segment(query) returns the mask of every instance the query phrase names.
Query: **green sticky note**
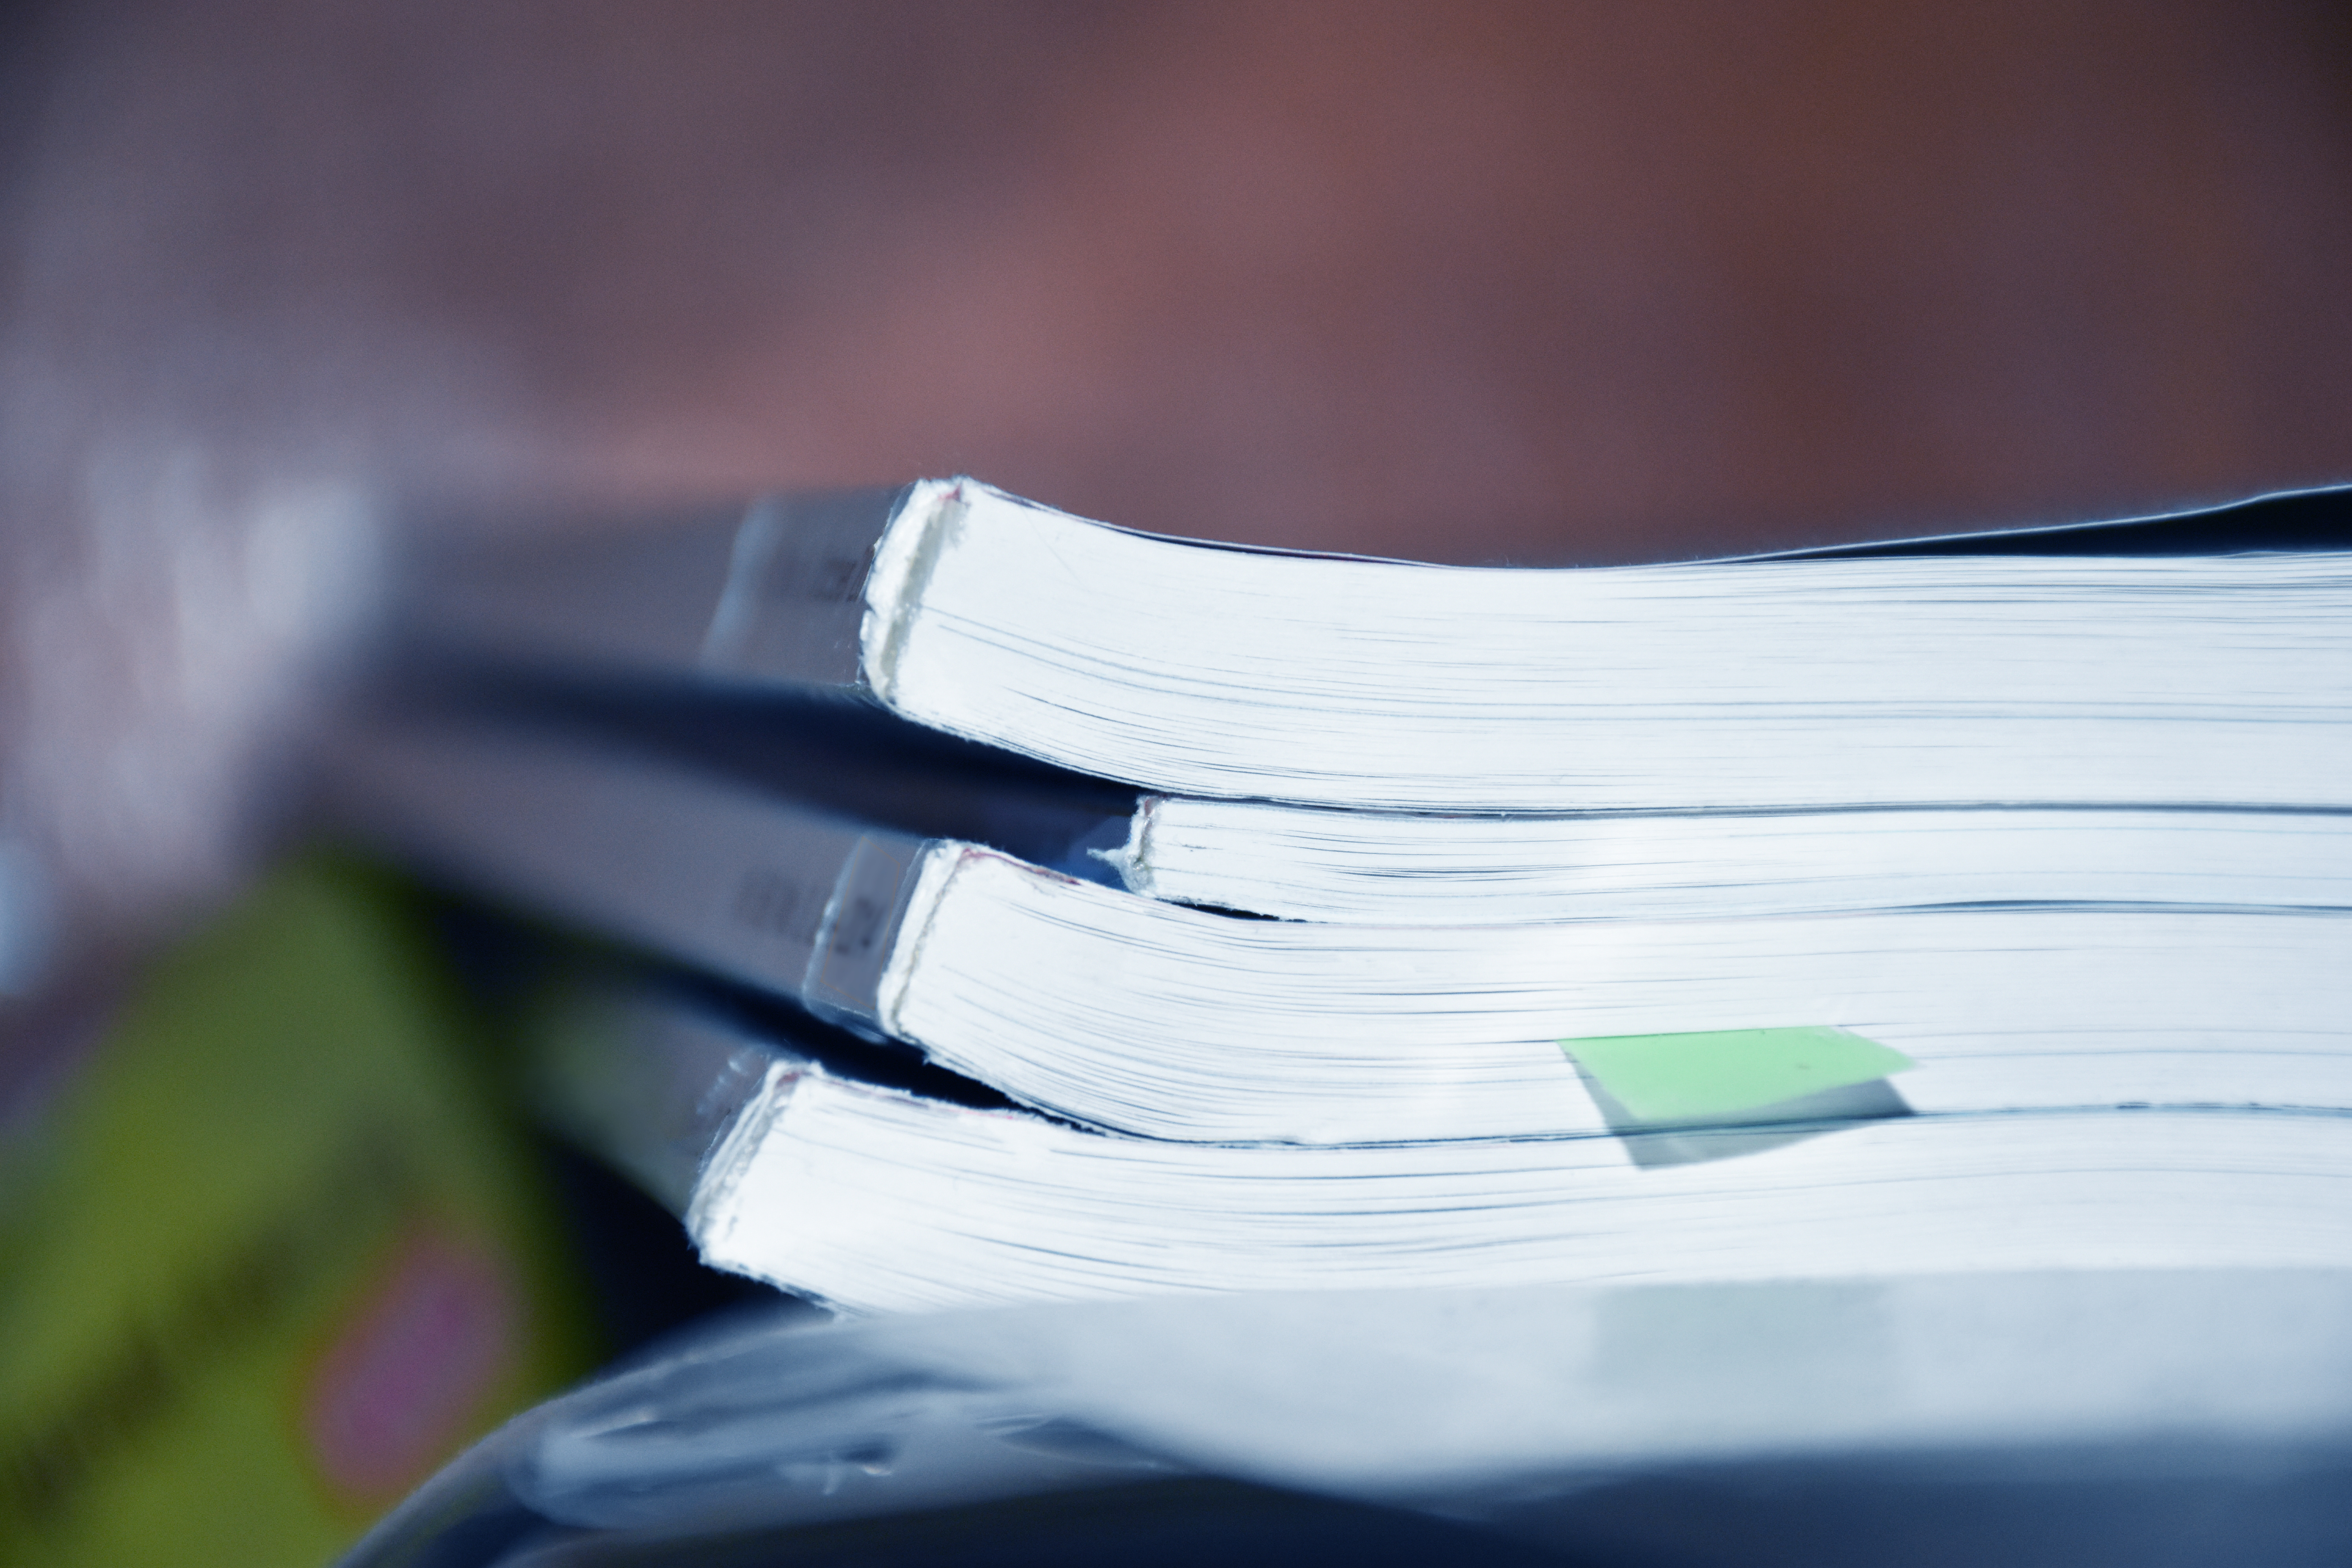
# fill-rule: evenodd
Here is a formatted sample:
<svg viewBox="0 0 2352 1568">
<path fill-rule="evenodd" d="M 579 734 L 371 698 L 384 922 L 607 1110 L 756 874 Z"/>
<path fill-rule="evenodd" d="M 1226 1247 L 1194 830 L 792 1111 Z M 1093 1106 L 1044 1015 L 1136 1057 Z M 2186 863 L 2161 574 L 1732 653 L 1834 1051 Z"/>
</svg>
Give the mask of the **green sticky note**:
<svg viewBox="0 0 2352 1568">
<path fill-rule="evenodd" d="M 1635 1118 L 1649 1123 L 1688 1122 L 1731 1115 L 1815 1093 L 1877 1079 L 1916 1065 L 1904 1054 L 1843 1029 L 1816 1026 L 1710 1032 L 1564 1039 L 1559 1043 L 1595 1082 Z"/>
</svg>

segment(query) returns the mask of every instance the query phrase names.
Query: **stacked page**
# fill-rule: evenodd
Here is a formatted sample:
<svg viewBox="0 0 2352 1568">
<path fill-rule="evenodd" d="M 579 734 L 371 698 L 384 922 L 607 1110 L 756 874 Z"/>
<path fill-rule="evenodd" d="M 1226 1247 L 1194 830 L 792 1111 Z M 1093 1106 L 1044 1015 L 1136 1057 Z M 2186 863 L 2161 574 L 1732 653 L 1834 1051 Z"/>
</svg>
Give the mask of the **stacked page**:
<svg viewBox="0 0 2352 1568">
<path fill-rule="evenodd" d="M 1049 511 L 965 480 L 756 508 L 589 546 L 456 563 L 424 580 L 408 634 L 447 679 L 359 726 L 330 762 L 330 795 L 343 821 L 488 898 L 791 1003 L 808 1017 L 922 1056 L 1029 1109 L 990 1112 L 884 1091 L 824 1070 L 789 1040 L 692 1047 L 698 1025 L 614 1023 L 718 1097 L 658 1181 L 712 1260 L 857 1309 L 1197 1289 L 1801 1276 L 2038 1267 L 2340 1264 L 2334 1191 L 2352 1152 L 2352 560 L 2345 496 L 2288 496 L 2199 518 L 1749 561 L 1591 570 L 1465 569 L 1239 551 L 1134 534 Z M 609 1115 L 591 1141 L 633 1142 Z"/>
</svg>

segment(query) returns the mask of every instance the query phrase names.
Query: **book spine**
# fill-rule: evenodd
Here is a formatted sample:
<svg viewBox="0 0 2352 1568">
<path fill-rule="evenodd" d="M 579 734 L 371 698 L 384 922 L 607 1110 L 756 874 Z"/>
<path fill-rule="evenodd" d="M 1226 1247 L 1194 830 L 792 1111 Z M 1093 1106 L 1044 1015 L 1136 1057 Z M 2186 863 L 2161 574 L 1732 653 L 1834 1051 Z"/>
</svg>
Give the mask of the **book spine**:
<svg viewBox="0 0 2352 1568">
<path fill-rule="evenodd" d="M 1162 898 L 1154 855 L 1154 834 L 1166 796 L 1141 795 L 1129 820 L 1129 833 L 1124 844 L 1112 848 L 1094 848 L 1088 853 L 1116 874 L 1128 890 L 1146 898 Z"/>
<path fill-rule="evenodd" d="M 971 846 L 941 844 L 939 852 L 928 856 L 908 879 L 899 915 L 898 938 L 877 979 L 874 1007 L 881 1029 L 895 1037 L 908 1038 L 900 1033 L 900 1016 L 912 988 L 934 921 L 960 870 L 976 858 L 992 860 L 1001 858 Z"/>
<path fill-rule="evenodd" d="M 863 586 L 864 611 L 859 635 L 860 669 L 870 690 L 887 704 L 894 696 L 899 658 L 920 606 L 922 595 L 943 553 L 956 542 L 970 507 L 965 491 L 971 480 L 924 480 L 908 487 L 875 548 L 872 569 Z"/>
<path fill-rule="evenodd" d="M 738 1196 L 744 1179 L 765 1151 L 806 1069 L 804 1064 L 780 1060 L 771 1064 L 701 1164 L 681 1215 L 707 1266 L 723 1268 L 734 1268 L 728 1242 L 743 1223 L 768 1217 L 747 1210 Z"/>
<path fill-rule="evenodd" d="M 808 1064 L 776 1039 L 758 1038 L 704 1006 L 694 1005 L 644 983 L 608 975 L 558 984 L 541 1000 L 520 1041 L 524 1087 L 530 1109 L 550 1127 L 624 1173 L 676 1214 L 688 1212 L 698 1183 L 745 1110 L 764 1097 L 780 1072 L 788 1076 Z"/>
<path fill-rule="evenodd" d="M 767 498 L 751 509 L 733 542 L 726 584 L 713 608 L 697 663 L 705 674 L 728 679 L 861 689 L 861 636 L 867 618 L 867 589 L 877 554 L 903 510 L 906 489 L 864 489 L 805 496 Z"/>
<path fill-rule="evenodd" d="M 932 841 L 827 816 L 736 783 L 635 753 L 528 730 L 443 720 L 381 719 L 345 738 L 327 760 L 323 794 L 331 817 L 442 877 L 505 903 L 633 942 L 661 954 L 792 998 L 826 1020 L 877 1038 L 877 989 Z"/>
<path fill-rule="evenodd" d="M 891 489 L 764 498 L 748 506 L 648 521 L 642 526 L 599 537 L 544 539 L 443 562 L 418 584 L 406 628 L 413 640 L 446 652 L 540 668 L 575 667 L 844 690 L 861 689 L 859 641 L 868 570 L 902 492 Z"/>
</svg>

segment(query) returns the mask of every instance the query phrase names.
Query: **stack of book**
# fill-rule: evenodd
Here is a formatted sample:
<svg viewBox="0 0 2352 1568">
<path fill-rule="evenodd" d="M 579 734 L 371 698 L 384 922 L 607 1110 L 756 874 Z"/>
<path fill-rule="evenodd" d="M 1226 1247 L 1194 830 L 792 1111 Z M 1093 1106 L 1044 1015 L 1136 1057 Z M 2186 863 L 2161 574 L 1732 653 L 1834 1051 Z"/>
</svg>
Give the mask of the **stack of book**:
<svg viewBox="0 0 2352 1568">
<path fill-rule="evenodd" d="M 1077 520 L 964 479 L 794 500 L 447 562 L 421 575 L 399 647 L 411 680 L 335 749 L 328 794 L 340 818 L 437 876 L 740 989 L 606 985 L 560 1008 L 542 1046 L 551 1104 L 682 1210 L 707 1260 L 853 1310 L 1238 1289 L 1870 1277 L 2048 1268 L 2340 1267 L 2352 1263 L 2352 492 L 2310 492 L 2153 520 L 1705 563 L 1561 569 L 1446 567 L 1203 545 Z"/>
</svg>

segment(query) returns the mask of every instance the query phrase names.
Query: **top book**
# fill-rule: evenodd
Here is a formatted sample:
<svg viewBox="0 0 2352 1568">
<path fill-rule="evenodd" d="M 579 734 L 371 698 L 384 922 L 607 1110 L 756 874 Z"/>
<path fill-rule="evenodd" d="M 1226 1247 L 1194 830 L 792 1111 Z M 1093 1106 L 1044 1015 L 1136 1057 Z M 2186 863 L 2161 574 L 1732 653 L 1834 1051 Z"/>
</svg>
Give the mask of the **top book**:
<svg viewBox="0 0 2352 1568">
<path fill-rule="evenodd" d="M 858 694 L 917 723 L 1167 794 L 1399 811 L 1565 813 L 2005 805 L 2352 808 L 2352 491 L 2307 491 L 2159 519 L 1697 563 L 1576 568 L 1454 567 L 1206 544 L 1123 530 L 1052 510 L 966 479 L 781 500 L 631 533 L 477 554 L 428 576 L 415 610 L 425 640 L 519 661 Z"/>
</svg>

